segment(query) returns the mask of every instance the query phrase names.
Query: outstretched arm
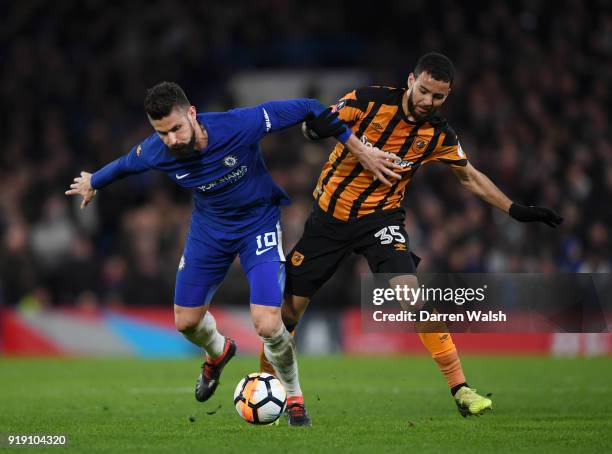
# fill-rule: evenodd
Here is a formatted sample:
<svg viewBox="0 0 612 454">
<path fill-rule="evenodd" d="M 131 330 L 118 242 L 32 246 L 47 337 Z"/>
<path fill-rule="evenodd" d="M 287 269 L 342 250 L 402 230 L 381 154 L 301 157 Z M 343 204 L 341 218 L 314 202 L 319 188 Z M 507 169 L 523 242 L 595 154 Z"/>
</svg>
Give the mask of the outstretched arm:
<svg viewBox="0 0 612 454">
<path fill-rule="evenodd" d="M 97 189 L 100 189 L 114 181 L 125 176 L 142 172 L 149 169 L 141 155 L 141 144 L 137 147 L 134 147 L 129 153 L 111 162 L 93 174 L 84 171 L 80 172 L 80 176 L 74 178 L 69 190 L 65 191 L 65 195 L 80 195 L 84 198 L 80 206 L 82 210 L 90 203 L 97 193 Z"/>
<path fill-rule="evenodd" d="M 452 171 L 459 180 L 463 187 L 476 195 L 483 200 L 505 212 L 509 211 L 512 202 L 487 176 L 476 169 L 468 162 L 465 166 L 451 166 Z"/>
<path fill-rule="evenodd" d="M 563 218 L 553 211 L 545 207 L 531 206 L 524 206 L 513 202 L 484 174 L 476 169 L 468 162 L 465 166 L 451 166 L 451 168 L 463 186 L 483 200 L 507 213 L 515 219 L 522 222 L 541 222 L 545 223 L 551 227 L 556 227 L 563 222 Z"/>
</svg>

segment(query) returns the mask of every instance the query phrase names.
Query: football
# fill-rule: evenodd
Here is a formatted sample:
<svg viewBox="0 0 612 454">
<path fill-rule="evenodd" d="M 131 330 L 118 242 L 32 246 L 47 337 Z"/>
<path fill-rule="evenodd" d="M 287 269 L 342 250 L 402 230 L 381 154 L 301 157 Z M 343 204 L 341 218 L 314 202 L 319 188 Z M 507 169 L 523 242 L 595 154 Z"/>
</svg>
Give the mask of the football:
<svg viewBox="0 0 612 454">
<path fill-rule="evenodd" d="M 246 421 L 253 424 L 270 424 L 277 420 L 284 411 L 286 403 L 286 393 L 282 384 L 277 378 L 270 374 L 257 372 L 249 374 L 240 381 L 237 386 L 234 393 L 234 405 L 239 415 Z"/>
</svg>

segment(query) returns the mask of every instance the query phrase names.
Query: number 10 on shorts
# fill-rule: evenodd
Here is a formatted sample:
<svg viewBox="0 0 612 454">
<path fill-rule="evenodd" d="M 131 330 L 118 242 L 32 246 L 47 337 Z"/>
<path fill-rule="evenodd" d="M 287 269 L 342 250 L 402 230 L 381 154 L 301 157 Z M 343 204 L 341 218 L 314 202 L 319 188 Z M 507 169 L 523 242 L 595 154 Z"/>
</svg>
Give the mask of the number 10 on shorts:
<svg viewBox="0 0 612 454">
<path fill-rule="evenodd" d="M 262 235 L 258 235 L 256 238 L 257 244 L 257 249 L 260 250 L 265 247 L 272 247 L 277 245 L 277 241 L 276 232 L 268 232 Z"/>
<path fill-rule="evenodd" d="M 276 226 L 276 231 L 272 231 L 262 234 L 256 236 L 256 240 L 257 246 L 256 255 L 261 255 L 275 247 L 278 251 L 280 261 L 284 261 L 284 258 L 282 248 L 282 235 L 279 222 Z"/>
</svg>

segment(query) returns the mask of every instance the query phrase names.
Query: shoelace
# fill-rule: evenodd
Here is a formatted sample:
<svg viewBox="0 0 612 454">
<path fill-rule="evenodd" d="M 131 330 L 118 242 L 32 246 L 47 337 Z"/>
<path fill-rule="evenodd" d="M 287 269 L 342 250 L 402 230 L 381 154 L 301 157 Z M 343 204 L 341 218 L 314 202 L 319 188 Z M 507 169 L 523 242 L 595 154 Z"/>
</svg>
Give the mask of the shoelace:
<svg viewBox="0 0 612 454">
<path fill-rule="evenodd" d="M 202 366 L 204 377 L 209 380 L 212 378 L 213 370 L 213 365 L 212 365 L 206 361 Z"/>
<path fill-rule="evenodd" d="M 290 412 L 293 416 L 302 417 L 305 415 L 304 406 L 300 404 L 293 404 L 288 408 L 289 414 Z"/>
</svg>

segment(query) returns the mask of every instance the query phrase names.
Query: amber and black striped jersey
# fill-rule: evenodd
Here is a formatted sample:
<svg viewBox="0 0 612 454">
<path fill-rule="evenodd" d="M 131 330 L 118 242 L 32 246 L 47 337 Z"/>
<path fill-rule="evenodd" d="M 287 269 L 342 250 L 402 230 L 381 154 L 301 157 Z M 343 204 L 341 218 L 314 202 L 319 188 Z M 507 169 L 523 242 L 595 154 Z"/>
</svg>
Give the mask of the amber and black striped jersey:
<svg viewBox="0 0 612 454">
<path fill-rule="evenodd" d="M 419 167 L 429 162 L 443 162 L 464 167 L 467 163 L 467 158 L 458 141 L 456 134 L 443 117 L 435 115 L 419 122 L 413 122 L 408 119 L 402 108 L 402 98 L 406 90 L 386 87 L 369 87 L 356 90 L 343 97 L 333 108 L 338 111 L 340 117 L 363 143 L 397 155 L 402 170 L 397 171 L 403 178 L 396 181 L 391 188 L 374 179 L 371 173 L 363 168 L 359 162 L 342 143 L 338 143 L 330 155 L 323 169 L 313 194 L 321 209 L 338 219 L 346 221 L 358 218 L 372 213 L 399 207 L 404 197 L 406 188 Z"/>
</svg>

